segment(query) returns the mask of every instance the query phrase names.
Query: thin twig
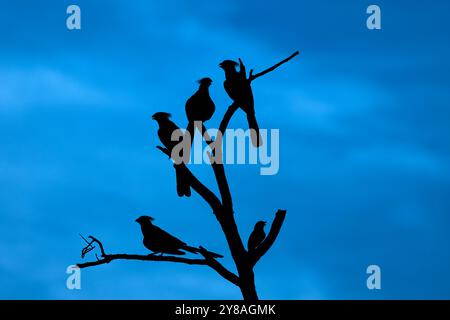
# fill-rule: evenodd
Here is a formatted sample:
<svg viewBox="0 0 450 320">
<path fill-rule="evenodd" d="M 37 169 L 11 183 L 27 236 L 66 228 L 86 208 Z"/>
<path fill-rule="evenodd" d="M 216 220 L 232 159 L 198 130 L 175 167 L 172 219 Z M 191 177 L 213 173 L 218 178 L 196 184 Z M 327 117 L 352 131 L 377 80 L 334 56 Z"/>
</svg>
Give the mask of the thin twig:
<svg viewBox="0 0 450 320">
<path fill-rule="evenodd" d="M 103 257 L 107 256 L 106 255 L 105 250 L 104 252 L 104 248 L 102 244 L 99 240 L 92 236 L 87 237 L 89 238 L 94 242 L 96 242 L 99 246 L 102 258 Z"/>
<path fill-rule="evenodd" d="M 81 258 L 83 258 L 87 255 L 86 254 L 95 249 L 95 246 L 93 244 L 93 240 L 89 241 L 84 237 L 80 234 L 79 234 L 82 239 L 86 242 L 86 247 L 83 248 L 81 254 Z"/>
<path fill-rule="evenodd" d="M 253 68 L 250 72 L 249 81 L 252 81 L 259 77 L 260 77 L 274 70 L 283 64 L 287 62 L 299 54 L 299 51 L 297 51 L 295 52 L 287 58 L 278 63 L 271 67 L 261 72 L 254 75 L 253 74 Z"/>
</svg>

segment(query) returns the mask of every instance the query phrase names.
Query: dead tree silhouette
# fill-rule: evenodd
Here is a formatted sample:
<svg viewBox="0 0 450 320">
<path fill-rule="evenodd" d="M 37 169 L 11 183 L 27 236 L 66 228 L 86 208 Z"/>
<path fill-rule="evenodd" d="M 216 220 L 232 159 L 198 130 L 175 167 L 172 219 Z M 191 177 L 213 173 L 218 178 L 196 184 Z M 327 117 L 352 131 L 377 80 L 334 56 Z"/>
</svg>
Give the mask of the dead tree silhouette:
<svg viewBox="0 0 450 320">
<path fill-rule="evenodd" d="M 257 263 L 268 251 L 274 243 L 285 220 L 286 210 L 279 209 L 276 213 L 267 236 L 256 246 L 250 250 L 246 250 L 238 229 L 234 216 L 233 201 L 223 165 L 221 152 L 214 152 L 222 150 L 222 135 L 218 134 L 215 141 L 207 137 L 205 139 L 213 151 L 209 154 L 213 171 L 220 195 L 218 196 L 203 184 L 189 169 L 184 162 L 179 165 L 191 187 L 211 208 L 224 234 L 238 274 L 229 270 L 217 260 L 211 252 L 200 246 L 197 252 L 204 258 L 198 259 L 187 258 L 176 256 L 164 256 L 129 254 L 107 254 L 101 242 L 93 236 L 89 236 L 90 241 L 83 238 L 88 244 L 82 251 L 82 257 L 98 245 L 101 255 L 96 261 L 77 264 L 80 269 L 109 263 L 114 260 L 164 261 L 194 265 L 202 265 L 209 266 L 225 279 L 237 286 L 240 290 L 245 301 L 257 301 L 258 297 L 255 285 L 254 267 Z M 234 103 L 226 110 L 219 127 L 219 133 L 224 133 L 232 117 L 240 106 Z M 300 53 L 297 51 L 287 58 L 260 73 L 254 74 L 252 69 L 247 79 L 248 83 L 274 70 Z M 157 148 L 170 157 L 171 155 L 169 149 L 158 146 Z"/>
</svg>

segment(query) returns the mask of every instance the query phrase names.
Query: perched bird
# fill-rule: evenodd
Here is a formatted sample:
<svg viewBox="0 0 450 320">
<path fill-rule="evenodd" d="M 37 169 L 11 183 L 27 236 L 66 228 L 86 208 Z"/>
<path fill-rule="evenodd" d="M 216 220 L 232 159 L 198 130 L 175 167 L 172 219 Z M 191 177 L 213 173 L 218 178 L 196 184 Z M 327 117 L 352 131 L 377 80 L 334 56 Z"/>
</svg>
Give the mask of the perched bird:
<svg viewBox="0 0 450 320">
<path fill-rule="evenodd" d="M 143 236 L 143 242 L 144 246 L 155 254 L 159 253 L 162 254 L 184 255 L 186 251 L 196 254 L 200 252 L 199 248 L 192 247 L 187 245 L 187 244 L 163 230 L 153 224 L 154 218 L 147 216 L 140 216 L 136 221 L 140 225 Z M 211 256 L 215 258 L 220 258 L 224 256 L 218 254 L 207 251 Z"/>
<path fill-rule="evenodd" d="M 215 111 L 215 105 L 209 94 L 209 87 L 211 86 L 212 80 L 209 78 L 203 78 L 198 81 L 199 87 L 197 91 L 187 100 L 185 105 L 186 115 L 188 119 L 187 133 L 189 131 L 191 142 L 191 146 L 194 139 L 195 129 L 195 123 L 200 121 L 203 123 L 211 118 Z M 200 130 L 202 128 L 197 128 Z"/>
<path fill-rule="evenodd" d="M 264 221 L 259 221 L 255 224 L 254 229 L 249 238 L 247 247 L 249 252 L 255 250 L 262 242 L 265 239 L 266 235 L 264 229 L 266 222 Z"/>
<path fill-rule="evenodd" d="M 218 65 L 225 71 L 225 77 L 224 86 L 225 90 L 234 103 L 242 109 L 246 113 L 249 127 L 251 129 L 251 136 L 252 144 L 256 147 L 262 146 L 262 140 L 259 131 L 259 127 L 256 119 L 254 107 L 254 102 L 251 84 L 246 75 L 245 67 L 240 60 L 240 69 L 238 73 L 236 69 L 238 63 L 231 60 L 225 60 Z"/>
<path fill-rule="evenodd" d="M 172 153 L 172 149 L 180 142 L 176 141 L 172 141 L 172 136 L 173 132 L 180 129 L 175 123 L 170 120 L 170 114 L 165 112 L 156 112 L 152 117 L 152 119 L 156 120 L 159 126 L 158 133 L 159 138 L 163 145 Z M 191 195 L 190 184 L 184 169 L 180 164 L 175 164 L 176 178 L 177 188 L 177 192 L 179 197 L 185 196 L 189 197 Z"/>
</svg>

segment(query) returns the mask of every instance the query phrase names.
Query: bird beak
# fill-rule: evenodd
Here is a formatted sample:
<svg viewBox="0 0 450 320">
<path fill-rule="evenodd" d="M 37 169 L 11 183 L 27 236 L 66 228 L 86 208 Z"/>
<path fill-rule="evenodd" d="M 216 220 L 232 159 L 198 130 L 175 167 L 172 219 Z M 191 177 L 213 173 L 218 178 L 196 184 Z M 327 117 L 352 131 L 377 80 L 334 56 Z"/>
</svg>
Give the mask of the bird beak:
<svg viewBox="0 0 450 320">
<path fill-rule="evenodd" d="M 265 221 L 263 221 L 264 225 L 266 225 L 268 223 Z"/>
<path fill-rule="evenodd" d="M 152 119 L 155 120 L 155 116 L 153 114 Z"/>
<path fill-rule="evenodd" d="M 219 66 L 221 68 L 223 68 L 223 63 L 220 63 Z"/>
</svg>

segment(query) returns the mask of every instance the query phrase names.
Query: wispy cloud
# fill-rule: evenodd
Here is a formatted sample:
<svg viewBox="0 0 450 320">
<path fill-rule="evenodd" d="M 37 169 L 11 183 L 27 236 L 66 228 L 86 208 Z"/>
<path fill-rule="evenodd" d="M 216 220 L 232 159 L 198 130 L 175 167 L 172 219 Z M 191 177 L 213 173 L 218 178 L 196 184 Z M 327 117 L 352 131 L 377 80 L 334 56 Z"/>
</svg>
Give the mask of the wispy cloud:
<svg viewBox="0 0 450 320">
<path fill-rule="evenodd" d="M 68 73 L 50 68 L 42 67 L 29 68 L 31 69 L 15 68 L 4 68 L 0 70 L 0 112 L 17 112 L 29 108 L 33 108 L 41 106 L 51 107 L 78 106 L 97 106 L 106 104 L 108 102 L 112 101 L 105 93 L 91 85 L 78 81 Z"/>
</svg>

